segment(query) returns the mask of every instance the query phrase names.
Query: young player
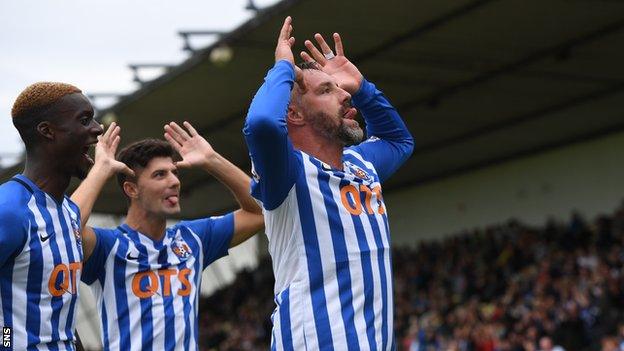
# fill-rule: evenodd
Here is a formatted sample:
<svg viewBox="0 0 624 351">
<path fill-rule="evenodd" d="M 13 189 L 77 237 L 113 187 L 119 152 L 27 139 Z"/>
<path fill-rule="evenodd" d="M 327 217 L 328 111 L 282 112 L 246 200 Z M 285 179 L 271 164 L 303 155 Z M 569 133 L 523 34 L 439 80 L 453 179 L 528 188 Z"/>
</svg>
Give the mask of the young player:
<svg viewBox="0 0 624 351">
<path fill-rule="evenodd" d="M 78 294 L 77 284 L 81 278 L 82 256 L 79 208 L 64 195 L 72 177 L 84 178 L 92 162 L 87 153 L 102 132 L 100 125 L 93 120 L 94 111 L 87 98 L 74 86 L 62 83 L 40 82 L 27 87 L 17 98 L 12 109 L 12 120 L 26 147 L 25 170 L 0 186 L 0 324 L 3 334 L 0 349 L 27 350 L 35 349 L 58 350 L 74 350 L 75 311 Z"/>
<path fill-rule="evenodd" d="M 85 266 L 82 280 L 91 286 L 96 298 L 101 319 L 104 350 L 198 350 L 198 301 L 202 272 L 210 263 L 227 254 L 228 248 L 238 245 L 263 228 L 263 220 L 261 210 L 249 194 L 250 177 L 213 150 L 209 143 L 189 124 L 185 122 L 186 131 L 174 122 L 165 127 L 165 136 L 168 142 L 150 139 L 131 144 L 119 153 L 119 160 L 135 172 L 134 178 L 118 173 L 118 181 L 130 204 L 125 223 L 114 229 L 84 227 Z M 198 167 L 213 175 L 231 191 L 241 208 L 224 216 L 182 221 L 170 227 L 165 226 L 167 219 L 180 212 L 180 183 L 177 172 L 178 167 Z M 116 143 L 111 138 L 102 138 L 96 150 L 96 162 L 89 175 L 72 196 L 82 210 L 85 224 L 95 200 L 105 182 L 115 172 L 106 165 L 114 162 Z M 181 162 L 174 162 L 175 150 L 183 157 Z"/>
</svg>

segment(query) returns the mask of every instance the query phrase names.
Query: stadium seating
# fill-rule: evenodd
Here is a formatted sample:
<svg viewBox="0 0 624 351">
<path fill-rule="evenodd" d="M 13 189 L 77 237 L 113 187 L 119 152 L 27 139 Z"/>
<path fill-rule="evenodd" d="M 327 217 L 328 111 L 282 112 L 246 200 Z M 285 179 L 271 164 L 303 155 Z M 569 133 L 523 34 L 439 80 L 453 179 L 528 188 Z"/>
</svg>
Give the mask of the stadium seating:
<svg viewBox="0 0 624 351">
<path fill-rule="evenodd" d="M 419 351 L 438 350 L 484 351 L 527 350 L 624 350 L 624 206 L 610 216 L 602 216 L 589 223 L 576 213 L 567 224 L 550 221 L 543 227 L 533 227 L 514 221 L 452 236 L 439 241 L 422 243 L 412 247 L 403 247 L 394 249 L 395 329 L 399 350 Z M 200 302 L 200 347 L 204 350 L 268 350 L 271 334 L 270 315 L 274 306 L 272 295 L 273 278 L 269 259 L 264 259 L 256 270 L 241 273 L 233 284 Z"/>
</svg>

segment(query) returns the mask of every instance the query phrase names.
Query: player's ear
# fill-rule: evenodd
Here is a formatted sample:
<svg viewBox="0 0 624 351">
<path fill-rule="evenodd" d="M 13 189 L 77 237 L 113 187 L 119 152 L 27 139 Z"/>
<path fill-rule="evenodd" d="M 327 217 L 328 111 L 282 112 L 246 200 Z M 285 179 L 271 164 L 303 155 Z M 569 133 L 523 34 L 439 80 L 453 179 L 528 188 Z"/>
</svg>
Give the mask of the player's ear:
<svg viewBox="0 0 624 351">
<path fill-rule="evenodd" d="M 304 121 L 303 115 L 298 107 L 295 106 L 294 107 L 292 103 L 288 108 L 287 113 L 287 119 L 288 123 L 295 125 L 304 125 L 305 123 L 305 119 Z"/>
<path fill-rule="evenodd" d="M 136 199 L 138 196 L 138 188 L 136 183 L 128 181 L 123 182 L 123 190 L 126 195 L 131 199 Z"/>
<path fill-rule="evenodd" d="M 39 134 L 44 138 L 49 140 L 53 140 L 54 138 L 54 130 L 52 126 L 49 121 L 43 121 L 38 124 L 37 123 L 36 129 Z"/>
</svg>

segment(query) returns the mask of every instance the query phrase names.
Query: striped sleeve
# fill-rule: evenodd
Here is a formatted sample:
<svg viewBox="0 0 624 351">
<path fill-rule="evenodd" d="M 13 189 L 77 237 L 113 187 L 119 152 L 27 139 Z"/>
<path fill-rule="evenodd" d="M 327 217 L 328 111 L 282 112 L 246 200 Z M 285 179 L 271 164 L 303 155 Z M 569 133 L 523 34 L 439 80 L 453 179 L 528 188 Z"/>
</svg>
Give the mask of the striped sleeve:
<svg viewBox="0 0 624 351">
<path fill-rule="evenodd" d="M 113 230 L 101 228 L 92 228 L 96 239 L 94 250 L 88 260 L 84 262 L 81 278 L 82 282 L 90 285 L 100 278 L 102 278 L 106 273 L 103 268 L 106 262 L 106 259 L 114 244 L 115 238 Z"/>
<path fill-rule="evenodd" d="M 233 213 L 228 213 L 227 215 L 215 217 L 211 217 L 190 221 L 181 222 L 181 225 L 185 226 L 192 230 L 195 234 L 199 236 L 202 243 L 204 257 L 203 268 L 206 268 L 209 264 L 222 257 L 227 255 L 231 240 L 232 240 L 234 229 L 234 217 Z"/>
</svg>

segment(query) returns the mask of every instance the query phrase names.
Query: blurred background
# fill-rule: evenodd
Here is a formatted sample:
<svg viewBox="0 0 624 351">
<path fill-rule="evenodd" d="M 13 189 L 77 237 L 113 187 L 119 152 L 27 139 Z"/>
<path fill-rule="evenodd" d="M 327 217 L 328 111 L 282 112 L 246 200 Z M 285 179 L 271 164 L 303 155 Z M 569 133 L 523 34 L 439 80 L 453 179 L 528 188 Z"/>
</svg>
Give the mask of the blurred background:
<svg viewBox="0 0 624 351">
<path fill-rule="evenodd" d="M 58 80 L 76 84 L 89 95 L 103 124 L 118 122 L 122 127 L 122 145 L 146 137 L 162 137 L 162 126 L 170 120 L 192 122 L 219 152 L 245 170 L 251 169 L 241 130 L 248 105 L 272 63 L 276 35 L 285 16 L 293 15 L 297 53 L 314 33 L 342 33 L 346 54 L 395 104 L 415 138 L 417 147 L 408 162 L 383 186 L 394 246 L 395 330 L 399 350 L 609 350 L 624 350 L 624 165 L 622 161 L 624 146 L 624 0 L 499 0 L 331 1 L 327 0 L 237 1 L 109 1 L 97 4 L 77 1 L 53 2 L 0 2 L 0 73 L 0 94 L 1 180 L 21 171 L 23 146 L 10 122 L 10 107 L 23 87 L 38 80 Z M 273 308 L 273 278 L 264 235 L 260 234 L 205 270 L 200 307 L 200 347 L 204 350 L 267 350 L 270 339 L 270 315 Z M 189 171 L 182 173 L 182 218 L 193 218 L 230 211 L 236 205 L 226 189 L 204 173 Z M 111 181 L 96 204 L 95 226 L 116 226 L 124 220 L 125 200 Z M 87 350 L 101 350 L 96 306 L 87 289 L 82 289 L 78 331 Z"/>
</svg>

